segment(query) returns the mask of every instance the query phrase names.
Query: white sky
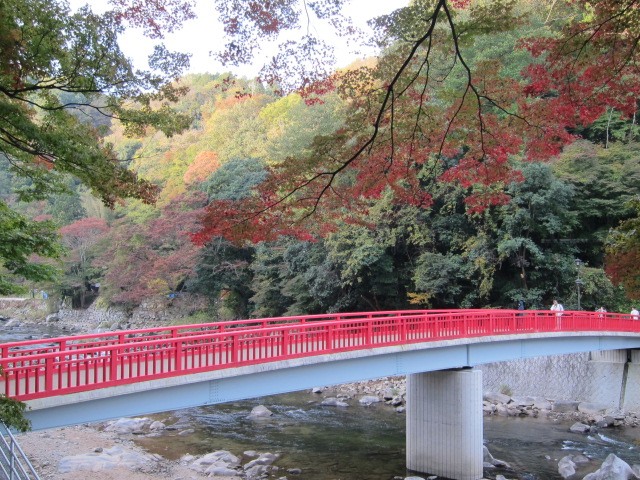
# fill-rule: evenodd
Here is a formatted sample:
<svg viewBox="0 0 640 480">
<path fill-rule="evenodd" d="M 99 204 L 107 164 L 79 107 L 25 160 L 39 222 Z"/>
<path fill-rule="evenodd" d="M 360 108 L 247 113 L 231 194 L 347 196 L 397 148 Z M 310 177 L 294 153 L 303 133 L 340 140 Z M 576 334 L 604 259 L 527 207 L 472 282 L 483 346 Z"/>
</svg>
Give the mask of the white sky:
<svg viewBox="0 0 640 480">
<path fill-rule="evenodd" d="M 196 0 L 196 9 L 197 19 L 186 22 L 181 30 L 166 37 L 164 42 L 170 50 L 178 51 L 192 54 L 191 61 L 190 73 L 215 73 L 232 70 L 236 74 L 251 77 L 256 75 L 266 54 L 256 60 L 256 65 L 239 68 L 224 67 L 210 56 L 209 52 L 213 50 L 219 50 L 223 44 L 221 24 L 215 19 L 215 12 L 212 0 Z M 356 25 L 362 28 L 366 28 L 366 21 L 373 17 L 391 12 L 395 9 L 407 5 L 409 0 L 351 0 L 351 4 L 347 8 L 346 13 L 352 16 Z M 121 41 L 121 47 L 125 54 L 131 58 L 136 66 L 140 68 L 146 68 L 147 57 L 150 52 L 154 42 L 143 36 L 140 31 L 131 30 L 124 35 Z M 88 3 L 94 11 L 101 11 L 106 3 L 106 0 L 69 0 L 72 10 Z M 339 67 L 347 65 L 358 58 L 343 48 L 335 48 Z"/>
</svg>

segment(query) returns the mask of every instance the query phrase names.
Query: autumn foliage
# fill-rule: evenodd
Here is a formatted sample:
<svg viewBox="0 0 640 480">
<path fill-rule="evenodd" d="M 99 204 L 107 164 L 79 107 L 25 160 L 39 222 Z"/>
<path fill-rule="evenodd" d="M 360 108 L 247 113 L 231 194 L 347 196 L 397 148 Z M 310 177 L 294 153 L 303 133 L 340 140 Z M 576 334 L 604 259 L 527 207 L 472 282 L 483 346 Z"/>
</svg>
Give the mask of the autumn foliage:
<svg viewBox="0 0 640 480">
<path fill-rule="evenodd" d="M 397 203 L 429 208 L 432 203 L 431 186 L 436 182 L 452 183 L 467 189 L 467 212 L 476 213 L 509 202 L 504 186 L 523 177 L 513 166 L 514 157 L 532 161 L 549 160 L 577 138 L 576 129 L 587 126 L 611 108 L 629 117 L 634 116 L 640 83 L 635 67 L 638 59 L 636 27 L 640 20 L 636 1 L 594 1 L 574 0 L 548 6 L 565 10 L 566 23 L 550 27 L 554 33 L 522 40 L 517 47 L 531 55 L 519 78 L 507 76 L 499 59 L 469 59 L 466 47 L 481 35 L 507 33 L 527 19 L 514 2 L 496 1 L 486 5 L 476 2 L 439 0 L 415 3 L 377 22 L 382 40 L 385 32 L 389 48 L 374 68 L 364 67 L 301 83 L 302 91 L 311 104 L 333 91 L 350 104 L 350 113 L 343 127 L 330 138 L 317 138 L 309 154 L 272 168 L 266 181 L 253 194 L 236 203 L 217 201 L 208 206 L 202 231 L 195 237 L 199 243 L 218 235 L 235 240 L 261 240 L 284 234 L 301 236 L 327 233 L 336 220 L 366 216 L 369 205 L 387 190 L 393 191 Z M 274 25 L 287 25 L 297 19 L 291 3 L 277 4 L 274 11 Z M 236 53 L 249 54 L 255 47 L 249 39 L 245 49 Z M 255 27 L 272 36 L 271 24 Z M 234 25 L 232 32 L 242 37 L 245 32 Z M 249 8 L 246 21 L 255 22 Z"/>
</svg>

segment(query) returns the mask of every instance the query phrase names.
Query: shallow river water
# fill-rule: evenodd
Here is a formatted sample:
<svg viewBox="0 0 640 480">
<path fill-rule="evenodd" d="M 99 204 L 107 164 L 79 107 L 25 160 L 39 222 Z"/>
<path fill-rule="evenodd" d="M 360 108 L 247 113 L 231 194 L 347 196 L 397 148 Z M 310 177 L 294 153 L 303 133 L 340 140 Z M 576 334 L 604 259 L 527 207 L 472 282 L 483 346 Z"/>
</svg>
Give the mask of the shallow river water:
<svg viewBox="0 0 640 480">
<path fill-rule="evenodd" d="M 282 468 L 302 468 L 303 474 L 296 478 L 307 480 L 385 480 L 409 475 L 405 468 L 405 416 L 382 404 L 365 407 L 352 400 L 349 408 L 339 408 L 319 405 L 322 396 L 309 392 L 298 392 L 245 401 L 184 410 L 152 416 L 170 425 L 176 423 L 182 428 L 196 429 L 192 435 L 178 435 L 178 430 L 167 432 L 157 438 L 141 438 L 137 441 L 150 451 L 175 460 L 186 453 L 197 455 L 219 450 L 228 450 L 237 455 L 247 450 L 280 453 L 281 457 L 275 464 Z M 609 453 L 614 453 L 630 464 L 640 463 L 640 450 L 636 443 L 640 431 L 633 429 L 603 429 L 598 434 L 585 435 L 569 432 L 570 424 L 530 418 L 508 418 L 493 416 L 484 418 L 485 443 L 494 457 L 508 462 L 513 468 L 508 470 L 485 470 L 485 476 L 493 479 L 497 473 L 510 478 L 549 480 L 562 479 L 557 470 L 558 460 L 567 454 L 582 453 L 593 460 L 581 474 L 596 470 Z M 252 420 L 247 418 L 253 406 L 264 405 L 275 414 L 268 419 Z"/>
</svg>

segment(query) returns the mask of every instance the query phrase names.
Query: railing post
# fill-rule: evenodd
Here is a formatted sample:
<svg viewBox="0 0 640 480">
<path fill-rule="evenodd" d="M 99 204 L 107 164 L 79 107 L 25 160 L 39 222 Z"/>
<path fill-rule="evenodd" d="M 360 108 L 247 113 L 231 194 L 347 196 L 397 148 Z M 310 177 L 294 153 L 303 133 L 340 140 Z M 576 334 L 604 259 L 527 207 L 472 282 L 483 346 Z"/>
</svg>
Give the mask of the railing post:
<svg viewBox="0 0 640 480">
<path fill-rule="evenodd" d="M 53 388 L 54 363 L 54 357 L 50 356 L 45 359 L 45 391 L 52 392 Z M 36 381 L 37 383 L 37 378 Z"/>
<path fill-rule="evenodd" d="M 117 362 L 118 364 L 118 347 L 117 345 L 109 350 L 110 356 L 110 381 L 112 382 L 118 380 L 118 372 L 117 374 L 118 367 Z"/>
<path fill-rule="evenodd" d="M 287 328 L 283 328 L 282 339 L 282 350 L 281 355 L 285 357 L 289 357 L 289 329 Z"/>
<path fill-rule="evenodd" d="M 232 339 L 231 358 L 231 363 L 237 362 L 239 358 L 238 354 L 239 352 L 237 351 L 238 347 L 237 335 L 233 334 L 232 335 Z"/>
<path fill-rule="evenodd" d="M 179 339 L 174 339 L 173 342 L 175 365 L 174 364 L 175 371 L 180 371 L 186 368 L 186 361 L 183 368 L 183 342 Z"/>
</svg>

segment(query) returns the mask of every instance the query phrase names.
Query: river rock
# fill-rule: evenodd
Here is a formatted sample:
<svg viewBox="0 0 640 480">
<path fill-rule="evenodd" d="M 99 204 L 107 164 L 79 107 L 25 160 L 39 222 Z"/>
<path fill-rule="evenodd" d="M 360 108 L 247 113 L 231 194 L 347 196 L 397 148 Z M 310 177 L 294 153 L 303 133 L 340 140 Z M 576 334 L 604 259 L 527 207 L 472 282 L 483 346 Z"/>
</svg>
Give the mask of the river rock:
<svg viewBox="0 0 640 480">
<path fill-rule="evenodd" d="M 588 433 L 591 431 L 591 427 L 588 425 L 584 424 L 580 422 L 576 422 L 571 426 L 569 430 L 572 432 L 577 433 Z"/>
<path fill-rule="evenodd" d="M 494 458 L 489 451 L 487 447 L 483 445 L 483 463 L 486 468 L 501 467 L 499 468 L 511 468 L 507 462 Z"/>
<path fill-rule="evenodd" d="M 511 397 L 507 395 L 501 393 L 491 392 L 485 392 L 483 395 L 483 399 L 494 404 L 497 404 L 501 403 L 505 404 L 511 401 Z"/>
<path fill-rule="evenodd" d="M 323 389 L 319 387 L 315 387 L 312 389 L 312 393 L 317 394 L 321 394 L 323 391 Z"/>
<path fill-rule="evenodd" d="M 576 464 L 573 460 L 571 455 L 567 455 L 561 459 L 558 463 L 558 473 L 564 478 L 570 477 L 576 473 Z"/>
<path fill-rule="evenodd" d="M 268 408 L 263 405 L 259 405 L 255 407 L 254 407 L 251 412 L 248 418 L 262 418 L 272 416 L 273 414 Z"/>
<path fill-rule="evenodd" d="M 321 405 L 330 406 L 347 407 L 350 405 L 347 403 L 342 401 L 335 397 L 326 397 L 321 403 Z"/>
<path fill-rule="evenodd" d="M 60 317 L 58 313 L 53 313 L 46 316 L 45 321 L 47 323 L 53 323 L 58 322 L 60 321 Z"/>
<path fill-rule="evenodd" d="M 629 465 L 614 454 L 609 454 L 602 464 L 601 468 L 596 471 L 585 476 L 582 480 L 626 480 L 637 479 L 639 478 Z"/>
<path fill-rule="evenodd" d="M 151 431 L 156 431 L 163 430 L 167 427 L 166 426 L 163 422 L 157 421 L 153 421 L 149 427 L 150 432 Z"/>
<path fill-rule="evenodd" d="M 240 459 L 227 450 L 221 450 L 207 454 L 193 461 L 189 464 L 189 468 L 202 473 L 213 473 L 213 469 L 225 469 L 236 472 L 230 475 L 237 475 L 235 468 L 240 465 Z"/>
<path fill-rule="evenodd" d="M 605 405 L 593 403 L 585 402 L 580 402 L 577 408 L 579 412 L 591 415 L 596 415 L 605 413 L 608 407 Z"/>
<path fill-rule="evenodd" d="M 61 473 L 68 473 L 74 471 L 85 471 L 94 472 L 119 468 L 126 468 L 131 470 L 135 470 L 143 467 L 155 461 L 154 456 L 143 454 L 124 449 L 118 445 L 100 452 L 96 452 L 80 455 L 63 457 L 59 462 L 58 471 Z"/>
<path fill-rule="evenodd" d="M 578 406 L 580 402 L 574 401 L 560 400 L 556 400 L 553 405 L 552 411 L 560 413 L 570 413 L 578 411 Z"/>
<path fill-rule="evenodd" d="M 120 434 L 130 434 L 134 432 L 139 432 L 148 425 L 152 423 L 150 419 L 146 417 L 139 418 L 122 418 L 112 422 L 109 422 L 105 429 L 105 430 L 110 431 L 114 431 Z"/>
<path fill-rule="evenodd" d="M 544 398 L 540 397 L 534 397 L 535 401 L 533 405 L 534 408 L 540 410 L 551 410 L 552 406 L 551 402 Z"/>
<path fill-rule="evenodd" d="M 536 401 L 534 397 L 524 396 L 526 397 L 512 397 L 511 400 L 510 404 L 512 404 L 519 407 L 532 407 L 535 403 Z"/>
<path fill-rule="evenodd" d="M 497 404 L 495 409 L 495 413 L 500 416 L 509 416 L 509 410 L 505 404 L 499 403 L 501 404 Z"/>
<path fill-rule="evenodd" d="M 371 395 L 367 396 L 364 396 L 359 399 L 359 403 L 363 405 L 370 405 L 374 403 L 378 403 L 380 402 L 380 398 L 376 396 L 372 396 Z"/>
<path fill-rule="evenodd" d="M 259 455 L 259 457 L 249 462 L 242 467 L 246 470 L 249 470 L 257 465 L 261 465 L 266 466 L 273 464 L 278 457 L 278 456 L 272 453 L 266 453 Z"/>
<path fill-rule="evenodd" d="M 241 476 L 239 471 L 223 466 L 213 465 L 202 472 L 212 477 L 219 476 L 224 477 L 228 477 Z"/>
</svg>

